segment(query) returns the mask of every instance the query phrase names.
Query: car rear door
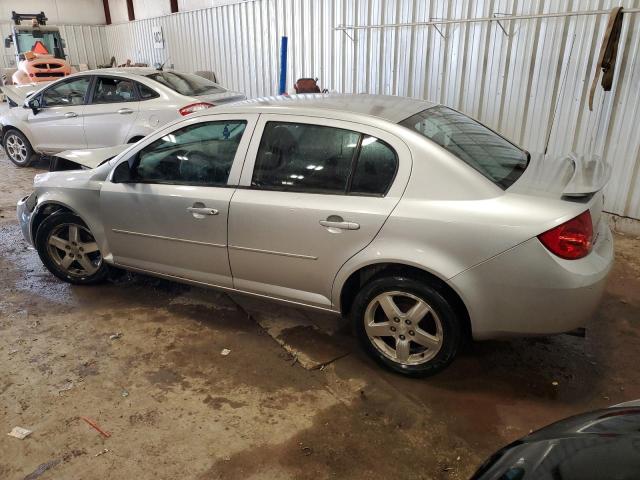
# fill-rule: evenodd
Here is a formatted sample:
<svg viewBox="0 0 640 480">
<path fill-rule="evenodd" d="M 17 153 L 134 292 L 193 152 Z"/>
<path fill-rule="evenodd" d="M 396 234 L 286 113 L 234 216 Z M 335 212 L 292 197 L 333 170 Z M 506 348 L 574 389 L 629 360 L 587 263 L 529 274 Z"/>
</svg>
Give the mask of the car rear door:
<svg viewBox="0 0 640 480">
<path fill-rule="evenodd" d="M 139 114 L 139 100 L 134 81 L 127 78 L 110 75 L 95 76 L 89 101 L 84 110 L 84 129 L 88 148 L 98 148 L 128 143 L 130 139 L 129 133 L 136 121 Z"/>
<path fill-rule="evenodd" d="M 47 153 L 53 153 L 69 149 L 79 149 L 86 148 L 86 141 L 83 129 L 85 102 L 88 96 L 91 77 L 84 75 L 54 83 L 37 96 L 41 106 L 36 113 L 30 111 L 27 118 L 34 140 L 34 147 L 38 152 Z"/>
<path fill-rule="evenodd" d="M 240 186 L 231 200 L 229 220 L 229 256 L 235 288 L 251 292 L 331 309 L 330 295 L 334 277 L 343 264 L 372 241 L 400 199 L 409 177 L 411 166 L 411 153 L 402 141 L 386 131 L 360 124 L 321 118 L 285 115 L 262 114 L 243 168 Z"/>
<path fill-rule="evenodd" d="M 108 251 L 116 264 L 132 268 L 229 288 L 232 284 L 227 251 L 227 220 L 229 203 L 239 179 L 240 171 L 258 115 L 216 115 L 195 118 L 155 133 L 140 143 L 112 172 L 110 179 L 103 184 L 100 200 Z M 125 181 L 119 169 L 131 175 Z"/>
</svg>

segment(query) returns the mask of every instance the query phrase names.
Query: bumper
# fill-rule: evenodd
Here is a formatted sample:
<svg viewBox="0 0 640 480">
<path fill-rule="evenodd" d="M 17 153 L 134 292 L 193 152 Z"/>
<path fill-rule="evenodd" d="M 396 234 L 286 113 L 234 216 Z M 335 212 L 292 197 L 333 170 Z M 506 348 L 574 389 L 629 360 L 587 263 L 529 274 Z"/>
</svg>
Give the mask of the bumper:
<svg viewBox="0 0 640 480">
<path fill-rule="evenodd" d="M 614 258 L 612 235 L 605 221 L 600 223 L 597 240 L 592 251 L 587 257 L 577 260 L 564 260 L 551 254 L 538 240 L 534 238 L 452 278 L 450 282 L 462 297 L 469 311 L 474 339 L 478 340 L 510 336 L 541 335 L 566 332 L 585 325 L 599 305 Z"/>
<path fill-rule="evenodd" d="M 34 212 L 35 202 L 31 203 L 30 199 L 33 199 L 35 194 L 31 194 L 30 196 L 27 196 L 18 201 L 17 206 L 17 218 L 24 238 L 29 244 L 33 245 L 33 241 L 31 233 L 31 218 Z"/>
</svg>

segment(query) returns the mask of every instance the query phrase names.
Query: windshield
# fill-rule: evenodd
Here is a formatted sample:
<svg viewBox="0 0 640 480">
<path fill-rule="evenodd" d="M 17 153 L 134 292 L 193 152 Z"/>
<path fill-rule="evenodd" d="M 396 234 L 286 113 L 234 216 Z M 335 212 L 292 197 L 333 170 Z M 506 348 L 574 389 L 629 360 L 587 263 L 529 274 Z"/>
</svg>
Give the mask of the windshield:
<svg viewBox="0 0 640 480">
<path fill-rule="evenodd" d="M 400 124 L 430 139 L 472 167 L 494 183 L 504 189 L 509 187 L 522 175 L 528 164 L 528 156 L 526 152 L 518 148 L 488 128 L 465 115 L 444 106 L 437 106 L 422 111 L 400 122 Z"/>
<path fill-rule="evenodd" d="M 183 95 L 190 96 L 197 96 L 224 93 L 226 90 L 213 82 L 197 75 L 172 72 L 158 72 L 146 76 Z"/>
<path fill-rule="evenodd" d="M 32 51 L 36 53 L 45 54 L 50 54 L 57 58 L 65 59 L 63 51 L 61 38 L 59 32 L 46 32 L 35 30 L 30 32 L 20 31 L 16 32 L 18 53 L 24 53 L 28 51 Z"/>
</svg>

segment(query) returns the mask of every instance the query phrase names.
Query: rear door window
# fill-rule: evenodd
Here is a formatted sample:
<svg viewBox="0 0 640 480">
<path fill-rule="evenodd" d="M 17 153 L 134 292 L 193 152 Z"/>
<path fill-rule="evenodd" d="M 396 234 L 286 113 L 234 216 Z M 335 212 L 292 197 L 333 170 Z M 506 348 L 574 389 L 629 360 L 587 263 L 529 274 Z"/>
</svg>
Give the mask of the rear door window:
<svg viewBox="0 0 640 480">
<path fill-rule="evenodd" d="M 137 101 L 137 96 L 133 81 L 125 78 L 113 77 L 97 77 L 92 100 L 92 104 L 117 103 L 128 102 L 133 101 Z"/>
<path fill-rule="evenodd" d="M 373 195 L 383 195 L 387 192 L 391 185 L 395 176 L 398 164 L 396 153 L 386 142 L 371 136 L 364 136 L 361 143 L 360 151 L 350 187 L 349 192 L 354 194 Z"/>
<path fill-rule="evenodd" d="M 253 188 L 261 189 L 313 193 L 374 195 L 384 195 L 392 183 L 398 164 L 397 155 L 391 147 L 377 138 L 341 128 L 309 124 L 282 122 L 267 122 L 257 154 L 251 183 Z"/>
<path fill-rule="evenodd" d="M 295 191 L 317 193 L 345 193 L 354 156 L 356 152 L 360 135 L 355 132 L 337 128 L 315 125 L 278 122 L 268 122 L 265 128 L 257 156 L 252 179 L 252 186 L 264 189 Z"/>
</svg>

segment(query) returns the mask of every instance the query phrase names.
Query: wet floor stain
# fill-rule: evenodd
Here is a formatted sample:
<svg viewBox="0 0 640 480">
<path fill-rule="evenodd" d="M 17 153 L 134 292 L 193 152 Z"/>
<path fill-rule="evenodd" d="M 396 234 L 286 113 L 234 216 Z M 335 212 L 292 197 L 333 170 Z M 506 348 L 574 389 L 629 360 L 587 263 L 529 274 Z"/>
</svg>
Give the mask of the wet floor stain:
<svg viewBox="0 0 640 480">
<path fill-rule="evenodd" d="M 225 405 L 233 409 L 237 409 L 247 405 L 242 402 L 223 397 L 207 395 L 203 402 L 215 410 L 218 410 Z"/>
</svg>

